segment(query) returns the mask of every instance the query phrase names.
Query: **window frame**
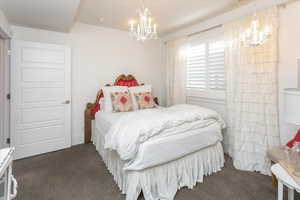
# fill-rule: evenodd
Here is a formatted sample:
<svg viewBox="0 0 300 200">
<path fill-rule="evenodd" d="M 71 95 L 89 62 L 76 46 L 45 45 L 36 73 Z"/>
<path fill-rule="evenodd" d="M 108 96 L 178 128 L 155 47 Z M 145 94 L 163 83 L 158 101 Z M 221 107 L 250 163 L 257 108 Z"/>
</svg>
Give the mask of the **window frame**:
<svg viewBox="0 0 300 200">
<path fill-rule="evenodd" d="M 222 26 L 221 28 L 217 28 L 203 33 L 198 34 L 189 38 L 189 46 L 191 47 L 203 44 L 205 44 L 206 48 L 205 50 L 206 52 L 205 56 L 207 61 L 209 55 L 208 50 L 209 52 L 209 43 L 216 42 L 222 40 L 225 42 L 224 33 Z M 206 99 L 217 100 L 226 100 L 226 81 L 225 60 L 225 51 L 224 53 L 224 72 L 225 86 L 224 90 L 218 89 L 214 89 L 206 88 L 202 90 L 200 89 L 188 88 L 188 83 L 187 81 L 185 87 L 186 89 L 186 94 L 187 98 L 190 97 L 197 97 Z M 206 79 L 208 79 L 209 71 L 209 67 L 206 67 Z M 186 79 L 188 75 L 188 65 L 187 67 L 186 74 Z M 206 87 L 209 84 L 207 80 L 206 81 Z M 225 44 L 224 45 L 224 50 L 225 48 Z"/>
</svg>

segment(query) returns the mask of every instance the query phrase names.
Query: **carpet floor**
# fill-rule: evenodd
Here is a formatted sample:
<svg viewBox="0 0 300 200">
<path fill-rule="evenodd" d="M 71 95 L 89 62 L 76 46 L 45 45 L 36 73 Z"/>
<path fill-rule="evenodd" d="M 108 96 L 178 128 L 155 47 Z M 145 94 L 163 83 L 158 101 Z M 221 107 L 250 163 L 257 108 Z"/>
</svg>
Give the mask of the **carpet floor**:
<svg viewBox="0 0 300 200">
<path fill-rule="evenodd" d="M 106 168 L 99 155 L 96 151 L 94 145 L 80 145 L 68 149 L 25 159 L 19 160 L 14 162 L 14 174 L 19 184 L 17 200 L 124 200 L 125 196 L 121 194 L 111 175 Z M 192 190 L 184 188 L 177 192 L 175 200 L 217 200 L 222 199 L 227 200 L 272 200 L 276 199 L 276 190 L 272 189 L 271 182 L 271 177 L 261 175 L 257 173 L 245 172 L 239 171 L 234 169 L 229 159 L 223 170 L 204 179 L 204 183 L 198 185 Z M 295 198 L 300 200 L 300 195 Z M 139 199 L 143 199 L 142 195 Z"/>
</svg>

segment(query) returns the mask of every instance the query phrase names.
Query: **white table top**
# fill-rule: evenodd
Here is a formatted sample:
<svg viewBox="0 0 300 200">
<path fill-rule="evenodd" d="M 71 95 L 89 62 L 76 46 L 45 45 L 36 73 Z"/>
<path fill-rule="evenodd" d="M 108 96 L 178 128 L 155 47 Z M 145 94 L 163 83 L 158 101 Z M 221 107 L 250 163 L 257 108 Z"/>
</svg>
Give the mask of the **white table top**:
<svg viewBox="0 0 300 200">
<path fill-rule="evenodd" d="M 273 173 L 281 182 L 282 180 L 283 184 L 292 189 L 294 189 L 298 192 L 300 192 L 300 187 L 288 173 L 280 164 L 276 164 L 271 167 L 272 174 Z"/>
<path fill-rule="evenodd" d="M 6 148 L 4 149 L 0 149 L 0 177 L 3 173 L 3 172 L 11 160 L 12 159 L 12 155 L 14 151 L 14 149 L 12 148 Z"/>
</svg>

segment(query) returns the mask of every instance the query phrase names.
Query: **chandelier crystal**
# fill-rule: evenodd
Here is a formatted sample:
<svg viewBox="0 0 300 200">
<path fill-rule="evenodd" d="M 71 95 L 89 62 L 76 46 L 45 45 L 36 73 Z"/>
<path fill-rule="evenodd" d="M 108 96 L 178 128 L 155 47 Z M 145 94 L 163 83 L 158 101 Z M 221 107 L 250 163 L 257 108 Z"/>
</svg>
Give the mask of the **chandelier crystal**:
<svg viewBox="0 0 300 200">
<path fill-rule="evenodd" d="M 152 39 L 157 39 L 157 25 L 152 23 L 151 13 L 150 12 L 148 8 L 145 8 L 144 4 L 143 7 L 144 8 L 137 10 L 137 11 L 139 18 L 138 22 L 132 21 L 130 21 L 130 26 L 129 30 L 130 36 L 139 41 L 144 41 Z"/>
<path fill-rule="evenodd" d="M 258 20 L 256 18 L 256 14 L 255 17 L 252 21 L 250 27 L 246 29 L 246 30 L 241 36 L 242 43 L 243 43 L 245 47 L 256 47 L 265 43 L 270 36 L 270 28 L 269 26 L 265 26 L 264 29 L 260 29 L 260 25 Z"/>
</svg>

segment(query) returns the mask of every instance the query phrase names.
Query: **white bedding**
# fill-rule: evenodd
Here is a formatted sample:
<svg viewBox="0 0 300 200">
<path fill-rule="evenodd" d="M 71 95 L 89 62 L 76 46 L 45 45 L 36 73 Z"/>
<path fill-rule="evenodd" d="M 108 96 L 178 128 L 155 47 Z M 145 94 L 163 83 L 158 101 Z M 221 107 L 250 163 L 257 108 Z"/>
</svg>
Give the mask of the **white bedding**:
<svg viewBox="0 0 300 200">
<path fill-rule="evenodd" d="M 173 200 L 177 190 L 183 187 L 187 187 L 191 189 L 198 183 L 202 183 L 204 180 L 204 176 L 210 175 L 221 170 L 224 165 L 224 154 L 222 146 L 220 142 L 218 142 L 214 145 L 205 148 L 173 161 L 141 170 L 134 170 L 132 171 L 124 170 L 125 165 L 125 161 L 121 160 L 117 152 L 104 149 L 104 135 L 100 133 L 98 129 L 94 126 L 93 128 L 94 138 L 93 144 L 94 143 L 105 164 L 112 175 L 119 188 L 123 194 L 126 194 L 126 200 L 137 200 L 140 193 L 143 192 L 145 200 L 156 200 L 160 199 L 169 200 Z"/>
<path fill-rule="evenodd" d="M 176 105 L 166 108 L 154 109 L 147 109 L 124 113 L 111 127 L 105 137 L 105 148 L 108 149 L 117 151 L 122 160 L 131 161 L 135 159 L 138 153 L 140 145 L 149 140 L 159 137 L 163 137 L 180 134 L 187 131 L 199 129 L 206 127 L 217 121 L 219 124 L 220 129 L 225 125 L 221 118 L 215 111 L 202 107 L 184 104 Z"/>
<path fill-rule="evenodd" d="M 201 108 L 202 113 L 208 112 L 210 114 L 201 115 L 201 122 L 193 121 L 189 123 L 184 123 L 177 127 L 164 130 L 163 133 L 142 142 L 138 145 L 138 149 L 135 155 L 127 161 L 124 167 L 125 170 L 141 170 L 168 162 L 177 159 L 194 152 L 215 144 L 218 142 L 222 141 L 221 127 L 224 126 L 223 122 L 219 117 L 219 116 L 209 110 Z M 108 138 L 106 134 L 110 134 L 111 129 L 116 123 L 118 121 L 123 118 L 128 118 L 128 113 L 112 113 L 98 112 L 96 115 L 96 127 L 99 133 L 104 134 L 104 138 Z M 164 109 L 162 107 L 154 110 Z M 187 107 L 195 109 L 195 107 Z M 127 134 L 131 134 L 131 132 L 127 132 Z M 182 107 L 186 108 L 183 104 Z M 208 116 L 214 116 L 212 117 L 206 117 Z"/>
</svg>

